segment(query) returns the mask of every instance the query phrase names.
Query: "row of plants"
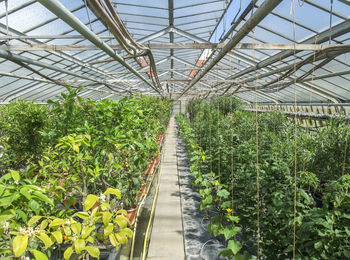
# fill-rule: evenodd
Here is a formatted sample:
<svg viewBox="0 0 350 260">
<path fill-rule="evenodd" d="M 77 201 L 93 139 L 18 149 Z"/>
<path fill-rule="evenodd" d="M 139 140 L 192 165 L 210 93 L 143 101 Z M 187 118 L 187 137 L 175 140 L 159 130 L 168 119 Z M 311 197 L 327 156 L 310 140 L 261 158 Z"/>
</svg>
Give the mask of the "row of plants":
<svg viewBox="0 0 350 260">
<path fill-rule="evenodd" d="M 172 104 L 170 100 L 143 96 L 127 97 L 117 101 L 107 99 L 99 102 L 78 97 L 81 89 L 67 88 L 67 92 L 60 95 L 56 101 L 48 101 L 48 105 L 41 105 L 26 101 L 16 101 L 0 107 L 0 144 L 4 149 L 0 162 L 0 259 L 12 259 L 16 258 L 27 259 L 87 259 L 93 257 L 98 259 L 103 248 L 118 249 L 120 244 L 125 244 L 133 234 L 127 215 L 127 211 L 136 207 L 141 194 L 141 190 L 147 179 L 146 173 L 150 162 L 159 156 L 159 148 L 157 141 L 164 131 L 169 118 Z"/>
<path fill-rule="evenodd" d="M 350 185 L 350 149 L 348 142 L 350 131 L 349 124 L 341 120 L 329 121 L 325 127 L 313 131 L 298 128 L 292 120 L 277 112 L 257 114 L 240 109 L 239 101 L 230 97 L 225 97 L 207 102 L 196 100 L 191 101 L 188 108 L 189 118 L 178 116 L 180 132 L 186 143 L 191 163 L 191 170 L 194 176 L 194 184 L 202 196 L 201 209 L 206 211 L 211 218 L 208 228 L 214 235 L 224 238 L 227 247 L 221 254 L 231 259 L 249 259 L 248 255 L 271 259 L 293 259 L 294 205 L 296 205 L 296 246 L 295 254 L 297 259 L 350 259 L 350 197 L 349 193 Z M 296 172 L 296 203 L 294 203 L 295 174 Z"/>
</svg>

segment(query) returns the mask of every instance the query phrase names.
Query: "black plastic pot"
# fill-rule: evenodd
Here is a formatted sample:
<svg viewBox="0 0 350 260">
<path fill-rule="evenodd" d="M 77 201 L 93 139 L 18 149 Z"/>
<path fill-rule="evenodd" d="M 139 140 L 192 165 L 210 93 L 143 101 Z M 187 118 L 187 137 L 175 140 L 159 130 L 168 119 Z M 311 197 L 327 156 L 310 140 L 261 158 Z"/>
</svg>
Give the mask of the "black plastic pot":
<svg viewBox="0 0 350 260">
<path fill-rule="evenodd" d="M 100 255 L 99 259 L 92 257 L 91 257 L 88 259 L 95 260 L 120 260 L 122 245 L 119 245 L 119 247 L 117 251 L 113 246 L 109 246 L 104 249 L 101 249 L 100 247 Z M 64 252 L 66 248 L 60 248 L 56 250 L 50 258 L 50 260 L 64 260 L 63 255 Z M 78 260 L 78 255 L 74 254 L 70 257 L 70 260 Z"/>
</svg>

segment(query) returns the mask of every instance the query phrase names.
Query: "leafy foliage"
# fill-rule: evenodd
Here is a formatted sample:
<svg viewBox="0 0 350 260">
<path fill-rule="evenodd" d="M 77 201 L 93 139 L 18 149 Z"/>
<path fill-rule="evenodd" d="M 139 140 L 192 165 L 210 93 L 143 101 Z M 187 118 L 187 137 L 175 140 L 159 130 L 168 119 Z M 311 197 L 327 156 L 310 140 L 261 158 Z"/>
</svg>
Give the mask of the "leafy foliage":
<svg viewBox="0 0 350 260">
<path fill-rule="evenodd" d="M 260 239 L 260 255 L 269 259 L 288 259 L 292 257 L 293 234 L 294 182 L 294 172 L 297 174 L 296 228 L 297 258 L 304 259 L 349 259 L 348 247 L 350 239 L 348 216 L 350 209 L 347 196 L 349 175 L 350 155 L 349 146 L 346 146 L 350 131 L 349 125 L 341 120 L 331 121 L 325 127 L 312 132 L 298 128 L 296 133 L 294 123 L 280 113 L 276 112 L 257 114 L 240 110 L 228 97 L 206 101 L 194 100 L 189 103 L 188 112 L 190 121 L 181 116 L 177 118 L 180 126 L 180 131 L 186 142 L 191 160 L 191 170 L 195 178 L 194 184 L 199 190 L 202 197 L 201 208 L 207 210 L 216 210 L 217 216 L 211 219 L 209 229 L 213 234 L 227 238 L 239 226 L 239 230 L 232 241 L 238 240 L 241 247 L 235 242 L 227 242 L 227 248 L 222 254 L 229 257 L 245 250 L 256 255 L 257 245 L 257 195 L 259 195 Z M 239 217 L 239 222 L 229 226 L 225 217 L 229 208 L 234 216 Z M 198 160 L 198 154 L 205 154 L 206 161 Z M 257 188 L 257 173 L 259 173 L 259 194 Z"/>
</svg>

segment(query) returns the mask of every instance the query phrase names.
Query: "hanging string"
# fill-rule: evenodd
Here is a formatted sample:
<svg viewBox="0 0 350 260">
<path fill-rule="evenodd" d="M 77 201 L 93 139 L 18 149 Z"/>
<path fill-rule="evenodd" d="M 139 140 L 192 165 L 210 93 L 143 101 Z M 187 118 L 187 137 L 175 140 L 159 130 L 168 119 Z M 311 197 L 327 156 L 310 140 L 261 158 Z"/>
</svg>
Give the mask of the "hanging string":
<svg viewBox="0 0 350 260">
<path fill-rule="evenodd" d="M 213 164 L 212 147 L 212 124 L 211 126 L 212 118 L 212 114 L 211 109 L 212 103 L 211 105 L 211 100 L 209 100 L 209 146 L 210 162 L 210 172 L 213 172 Z"/>
<path fill-rule="evenodd" d="M 234 208 L 234 166 L 234 128 L 233 126 L 235 118 L 233 110 L 232 103 L 233 95 L 231 95 L 230 98 L 230 111 L 232 116 L 231 134 L 231 142 L 232 146 L 231 159 L 231 207 L 232 211 L 231 214 L 233 217 L 235 209 Z M 233 74 L 232 71 L 233 69 L 232 56 L 229 56 L 230 61 L 229 63 L 230 67 L 231 75 Z M 232 37 L 232 32 L 231 34 L 231 39 Z"/>
<path fill-rule="evenodd" d="M 84 0 L 86 12 L 87 14 L 90 27 L 91 31 L 93 31 L 93 30 L 90 17 L 89 10 L 87 4 L 87 0 Z"/>
<path fill-rule="evenodd" d="M 202 149 L 202 121 L 200 120 L 199 124 L 200 128 L 199 140 L 199 144 Z M 200 111 L 202 111 L 202 105 L 201 107 L 202 99 L 200 99 L 200 104 L 199 102 L 200 108 L 199 112 Z M 200 116 L 200 119 L 204 119 L 203 118 L 202 113 Z M 202 84 L 203 83 L 200 83 L 200 87 Z"/>
<path fill-rule="evenodd" d="M 330 29 L 329 40 L 329 44 L 331 44 L 332 36 L 332 26 L 333 10 L 333 0 L 330 0 Z"/>
<path fill-rule="evenodd" d="M 5 0 L 5 7 L 6 11 L 5 9 L 6 15 L 6 34 L 9 35 L 9 28 L 8 13 L 8 0 Z"/>
<path fill-rule="evenodd" d="M 318 35 L 315 36 L 315 42 L 314 40 L 315 47 L 313 53 L 313 60 L 312 67 L 313 65 L 312 71 L 311 78 L 312 76 L 311 84 L 314 88 L 314 81 L 315 73 L 314 75 L 315 70 L 316 56 L 317 51 L 316 50 L 316 45 L 318 41 Z M 312 103 L 312 91 L 310 91 L 309 100 L 309 105 L 311 111 Z M 311 124 L 311 113 L 309 116 L 309 124 Z M 310 133 L 310 127 L 308 127 L 307 130 L 308 133 Z"/>
<path fill-rule="evenodd" d="M 257 78 L 256 65 L 254 71 L 255 102 L 255 114 L 256 136 L 256 180 L 257 210 L 257 259 L 260 259 L 260 241 L 261 237 L 260 232 L 260 176 L 259 155 L 259 131 L 258 114 L 258 110 L 257 89 Z M 253 47 L 252 51 L 253 61 L 254 65 L 256 62 L 256 51 L 254 45 L 255 47 L 255 28 L 253 28 L 252 31 L 253 35 L 252 36 L 252 43 Z M 252 15 L 253 13 L 253 9 L 255 8 L 252 8 Z"/>
<path fill-rule="evenodd" d="M 348 126 L 346 129 L 346 137 L 345 146 L 344 157 L 342 171 L 342 175 L 343 177 L 345 172 L 346 166 L 347 150 L 348 144 L 348 142 L 349 128 Z M 346 121 L 348 122 L 348 125 L 349 127 L 350 120 Z"/>
<path fill-rule="evenodd" d="M 220 138 L 220 98 L 217 98 L 217 104 L 218 102 L 217 109 L 217 136 L 218 154 L 218 171 L 219 183 L 221 183 L 221 151 L 220 147 L 221 149 L 220 143 L 221 145 Z"/>
<path fill-rule="evenodd" d="M 234 162 L 234 130 L 233 126 L 234 122 L 234 115 L 233 111 L 232 102 L 233 96 L 230 96 L 230 109 L 232 121 L 231 132 L 231 142 L 232 146 L 231 159 L 231 207 L 232 211 L 231 213 L 232 217 L 234 213 L 234 168 L 233 170 Z"/>
<path fill-rule="evenodd" d="M 295 260 L 296 252 L 296 220 L 297 210 L 296 206 L 297 196 L 297 113 L 295 113 L 294 118 L 294 195 L 293 216 L 293 260 Z M 293 18 L 293 36 L 294 48 L 293 52 L 294 58 L 294 109 L 296 111 L 297 102 L 296 99 L 296 78 L 297 80 L 296 73 L 296 40 L 295 19 L 295 11 L 294 0 L 293 2 L 292 10 Z"/>
</svg>

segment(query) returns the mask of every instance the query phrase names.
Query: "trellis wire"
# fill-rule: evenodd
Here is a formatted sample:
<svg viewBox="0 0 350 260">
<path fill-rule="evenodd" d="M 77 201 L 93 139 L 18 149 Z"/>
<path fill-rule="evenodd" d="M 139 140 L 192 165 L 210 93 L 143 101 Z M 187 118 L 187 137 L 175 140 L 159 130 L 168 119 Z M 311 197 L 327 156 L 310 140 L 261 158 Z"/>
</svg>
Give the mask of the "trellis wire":
<svg viewBox="0 0 350 260">
<path fill-rule="evenodd" d="M 256 187 L 257 191 L 256 195 L 257 195 L 256 201 L 257 207 L 257 259 L 260 259 L 260 240 L 261 236 L 260 231 L 260 176 L 259 155 L 259 131 L 258 114 L 257 110 L 258 110 L 257 89 L 257 74 L 256 67 L 255 65 L 254 72 L 254 78 L 255 94 L 254 98 L 255 104 L 255 114 L 256 136 Z M 255 28 L 253 28 L 252 31 L 252 42 L 253 46 L 255 46 Z M 256 57 L 255 48 L 253 47 L 252 51 L 253 61 L 254 65 L 256 62 Z M 253 16 L 253 9 L 255 8 L 252 8 L 252 13 L 251 13 Z"/>
<path fill-rule="evenodd" d="M 232 116 L 231 129 L 231 142 L 232 146 L 231 161 L 231 208 L 232 210 L 231 215 L 233 216 L 235 211 L 234 208 L 234 168 L 233 170 L 234 164 L 234 126 L 233 128 L 234 120 L 234 116 L 232 104 L 233 95 L 231 95 L 230 98 L 230 111 Z M 233 68 L 232 60 L 232 56 L 229 56 L 229 63 L 231 67 L 232 68 Z M 231 33 L 231 38 L 233 34 L 234 33 Z M 234 69 L 230 69 L 232 70 Z"/>
<path fill-rule="evenodd" d="M 296 220 L 297 210 L 296 206 L 297 194 L 297 117 L 295 113 L 294 120 L 294 193 L 293 214 L 293 260 L 295 260 L 296 252 Z M 294 62 L 294 72 L 293 70 L 294 76 L 294 109 L 295 111 L 297 105 L 296 90 L 296 78 L 297 80 L 296 73 L 296 50 L 295 46 L 296 42 L 295 21 L 295 9 L 294 0 L 292 0 L 292 4 L 291 8 L 293 17 L 293 36 L 294 48 L 293 52 L 294 58 L 293 64 Z"/>
<path fill-rule="evenodd" d="M 87 0 L 84 0 L 86 12 L 88 17 L 90 28 L 92 32 L 93 30 L 90 17 L 89 10 L 87 4 Z"/>
</svg>

